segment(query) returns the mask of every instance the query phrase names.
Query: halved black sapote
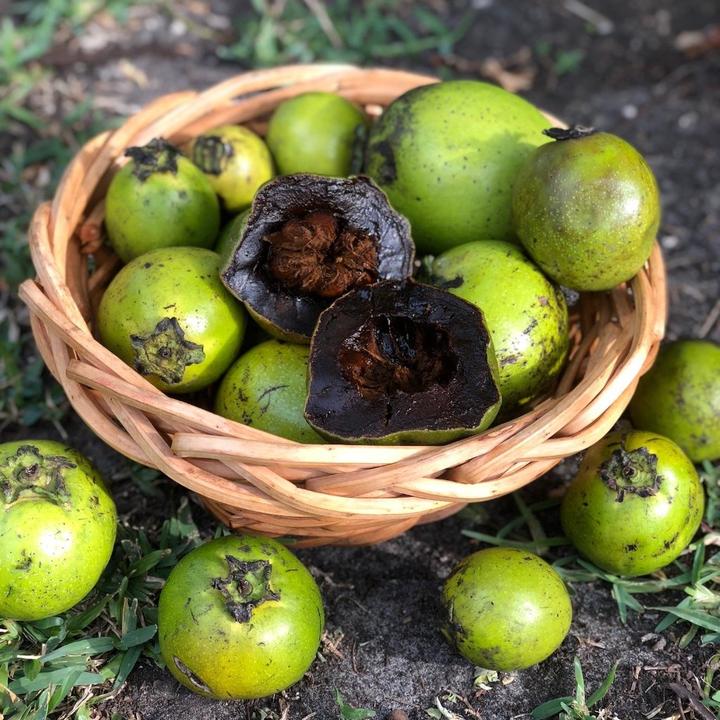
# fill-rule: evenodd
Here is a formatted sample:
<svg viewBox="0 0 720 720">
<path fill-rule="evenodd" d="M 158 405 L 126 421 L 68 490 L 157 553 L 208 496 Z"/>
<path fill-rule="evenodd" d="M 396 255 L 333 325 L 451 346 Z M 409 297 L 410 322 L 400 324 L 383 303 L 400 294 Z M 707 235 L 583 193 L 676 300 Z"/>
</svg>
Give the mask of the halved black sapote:
<svg viewBox="0 0 720 720">
<path fill-rule="evenodd" d="M 335 178 L 306 174 L 281 176 L 265 185 L 257 193 L 244 230 L 221 277 L 230 292 L 243 302 L 256 320 L 272 334 L 286 340 L 308 343 L 320 313 L 345 292 L 383 280 L 405 279 L 412 274 L 415 253 L 408 221 L 392 209 L 384 193 L 365 177 Z"/>
<path fill-rule="evenodd" d="M 316 430 L 329 438 L 348 442 L 379 443 L 439 444 L 482 431 L 490 425 L 498 411 L 501 399 L 497 381 L 498 369 L 490 335 L 481 312 L 473 305 L 441 289 L 406 280 L 382 282 L 354 290 L 341 297 L 322 313 L 311 341 L 309 365 L 309 390 L 304 416 Z"/>
</svg>

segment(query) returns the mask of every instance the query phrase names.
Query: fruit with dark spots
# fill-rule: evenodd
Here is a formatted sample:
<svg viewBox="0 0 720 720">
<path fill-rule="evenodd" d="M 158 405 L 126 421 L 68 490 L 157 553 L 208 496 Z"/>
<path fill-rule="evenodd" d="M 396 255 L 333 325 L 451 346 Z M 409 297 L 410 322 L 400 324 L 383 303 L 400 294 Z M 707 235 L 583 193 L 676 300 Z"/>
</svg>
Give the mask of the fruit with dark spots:
<svg viewBox="0 0 720 720">
<path fill-rule="evenodd" d="M 269 332 L 276 337 L 294 342 L 308 343 L 320 314 L 337 297 L 354 288 L 387 279 L 405 279 L 413 273 L 414 249 L 407 221 L 390 207 L 385 195 L 367 178 L 340 179 L 305 174 L 280 177 L 264 186 L 255 198 L 247 223 L 232 257 L 222 273 L 223 282 L 234 295 L 244 302 L 251 315 Z"/>
<path fill-rule="evenodd" d="M 222 537 L 206 543 L 186 555 L 172 571 L 160 595 L 158 611 L 158 634 L 161 653 L 170 672 L 179 682 L 198 694 L 219 699 L 254 699 L 280 692 L 300 680 L 315 658 L 324 626 L 323 604 L 318 586 L 306 568 L 286 547 L 271 539 L 248 535 Z"/>
<path fill-rule="evenodd" d="M 309 426 L 303 414 L 307 395 L 307 373 L 309 350 L 307 346 L 285 343 L 275 340 L 268 340 L 246 351 L 229 369 L 218 388 L 215 401 L 215 411 L 222 416 L 297 442 L 310 443 L 324 442 L 322 438 Z"/>
<path fill-rule="evenodd" d="M 389 281 L 357 289 L 336 300 L 320 317 L 310 348 L 308 399 L 305 410 L 307 421 L 322 435 L 341 441 L 364 443 L 383 443 L 438 444 L 480 432 L 490 425 L 501 405 L 497 381 L 497 365 L 491 339 L 481 313 L 475 306 L 440 289 L 410 281 L 398 282 Z"/>
<path fill-rule="evenodd" d="M 229 261 L 235 249 L 241 238 L 250 212 L 249 208 L 237 215 L 225 224 L 220 233 L 216 244 L 214 248 L 215 252 L 220 256 L 221 268 L 225 267 Z"/>
<path fill-rule="evenodd" d="M 366 117 L 356 105 L 341 96 L 327 92 L 306 92 L 284 101 L 277 106 L 269 122 L 266 140 L 281 174 L 310 173 L 339 177 L 350 175 L 354 143 L 365 127 Z"/>
<path fill-rule="evenodd" d="M 642 377 L 629 408 L 633 424 L 640 429 L 657 432 L 669 438 L 679 445 L 693 462 L 720 460 L 720 346 L 714 342 L 699 340 L 681 340 L 662 346 L 654 365 L 647 374 Z"/>
<path fill-rule="evenodd" d="M 164 392 L 185 393 L 201 389 L 219 378 L 237 356 L 245 333 L 246 317 L 243 308 L 225 289 L 219 279 L 220 260 L 217 254 L 209 250 L 194 248 L 167 248 L 151 252 L 137 258 L 124 267 L 112 281 L 103 296 L 97 314 L 98 335 L 106 347 Z"/>
<path fill-rule="evenodd" d="M 652 171 L 640 153 L 623 139 L 608 133 L 558 131 L 554 136 L 556 141 L 536 149 L 519 171 L 514 187 L 512 207 L 514 228 L 524 247 L 546 274 L 560 284 L 579 291 L 603 291 L 629 280 L 640 270 L 650 255 L 660 221 L 660 203 L 658 186 Z"/>
<path fill-rule="evenodd" d="M 704 507 L 704 494 L 698 475 L 692 463 L 674 442 L 653 433 L 634 431 L 627 433 L 612 433 L 588 450 L 577 475 L 567 490 L 561 505 L 561 520 L 565 533 L 581 554 L 606 571 L 623 576 L 636 576 L 654 572 L 669 564 L 686 548 L 700 525 Z"/>
<path fill-rule="evenodd" d="M 220 211 L 217 197 L 210 183 L 202 172 L 180 153 L 178 149 L 161 139 L 155 139 L 143 147 L 133 147 L 124 152 L 131 159 L 112 179 L 106 196 L 105 223 L 110 244 L 124 263 L 146 252 L 163 247 L 182 246 L 212 247 L 217 236 L 220 220 Z"/>
<path fill-rule="evenodd" d="M 436 254 L 455 246 L 481 238 L 508 240 L 512 239 L 511 220 L 511 192 L 517 170 L 534 148 L 549 140 L 541 132 L 549 123 L 538 110 L 525 100 L 493 85 L 469 80 L 457 80 L 420 87 L 407 92 L 391 103 L 370 130 L 365 168 L 388 195 L 393 206 L 410 220 L 414 239 L 420 252 Z"/>
<path fill-rule="evenodd" d="M 239 212 L 250 205 L 257 190 L 274 176 L 274 165 L 269 149 L 261 137 L 246 127 L 235 125 L 225 125 L 202 134 L 189 143 L 186 149 L 187 154 L 194 164 L 204 172 L 210 183 L 223 202 L 224 207 L 230 212 Z"/>
<path fill-rule="evenodd" d="M 0 617 L 24 621 L 34 621 L 64 612 L 80 602 L 94 587 L 110 558 L 116 535 L 117 515 L 114 502 L 97 470 L 78 452 L 60 443 L 46 440 L 26 440 L 0 444 Z"/>
<path fill-rule="evenodd" d="M 557 650 L 567 635 L 572 619 L 572 606 L 568 592 L 561 578 L 549 564 L 534 554 L 521 550 L 499 547 L 481 550 L 467 557 L 459 563 L 445 583 L 442 595 L 444 615 L 443 634 L 461 655 L 477 666 L 487 669 L 501 671 L 519 670 L 539 663 Z"/>
<path fill-rule="evenodd" d="M 433 283 L 474 304 L 482 311 L 491 334 L 499 367 L 499 386 L 503 401 L 503 414 L 524 406 L 550 387 L 564 365 L 569 345 L 567 306 L 562 292 L 551 283 L 517 246 L 500 241 L 483 240 L 462 245 L 447 251 L 436 258 L 430 267 L 430 276 Z"/>
</svg>

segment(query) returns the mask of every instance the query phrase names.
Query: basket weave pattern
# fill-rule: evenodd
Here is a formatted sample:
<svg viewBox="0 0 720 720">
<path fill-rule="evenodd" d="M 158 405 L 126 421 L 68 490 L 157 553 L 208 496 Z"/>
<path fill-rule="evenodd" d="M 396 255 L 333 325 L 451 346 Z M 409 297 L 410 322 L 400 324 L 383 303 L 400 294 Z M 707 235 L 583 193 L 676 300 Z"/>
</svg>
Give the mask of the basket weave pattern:
<svg viewBox="0 0 720 720">
<path fill-rule="evenodd" d="M 402 92 L 437 79 L 405 72 L 332 65 L 286 67 L 243 74 L 202 92 L 179 92 L 159 98 L 114 131 L 100 134 L 85 145 L 67 169 L 53 201 L 37 208 L 28 236 L 37 277 L 21 285 L 21 297 L 29 308 L 34 338 L 48 368 L 62 385 L 73 407 L 95 433 L 120 453 L 159 470 L 199 495 L 209 510 L 229 526 L 267 534 L 295 536 L 299 545 L 376 543 L 401 533 L 414 525 L 448 516 L 467 503 L 493 499 L 530 483 L 566 457 L 589 447 L 611 428 L 627 406 L 639 378 L 653 360 L 664 331 L 666 311 L 665 273 L 657 245 L 648 264 L 628 285 L 606 293 L 583 294 L 572 315 L 571 358 L 553 394 L 523 416 L 475 436 L 442 447 L 395 446 L 301 445 L 226 419 L 162 393 L 96 341 L 92 333 L 94 311 L 106 286 L 120 266 L 117 258 L 102 242 L 103 197 L 110 178 L 123 162 L 123 149 L 162 136 L 177 144 L 223 123 L 245 123 L 262 134 L 270 112 L 282 100 L 310 89 L 338 92 L 376 114 Z"/>
</svg>

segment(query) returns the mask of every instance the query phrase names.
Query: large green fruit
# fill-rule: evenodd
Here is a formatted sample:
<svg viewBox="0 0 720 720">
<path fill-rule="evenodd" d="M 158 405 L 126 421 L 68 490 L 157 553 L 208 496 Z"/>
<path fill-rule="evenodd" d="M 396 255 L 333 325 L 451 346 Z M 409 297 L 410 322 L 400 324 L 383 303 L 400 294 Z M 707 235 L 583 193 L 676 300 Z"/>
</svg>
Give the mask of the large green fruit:
<svg viewBox="0 0 720 720">
<path fill-rule="evenodd" d="M 430 269 L 433 283 L 474 304 L 482 311 L 491 334 L 499 367 L 499 383 L 504 411 L 530 401 L 547 388 L 560 371 L 566 358 L 569 343 L 567 306 L 563 295 L 515 245 L 499 241 L 478 241 L 465 244 L 447 251 L 435 259 Z"/>
<path fill-rule="evenodd" d="M 662 347 L 654 365 L 648 373 L 642 377 L 630 406 L 630 414 L 633 422 L 639 429 L 657 432 L 675 441 L 694 462 L 720 459 L 720 346 L 709 341 L 686 340 L 671 343 Z"/>
<path fill-rule="evenodd" d="M 250 349 L 237 360 L 225 375 L 217 391 L 215 409 L 222 416 L 298 442 L 316 443 L 324 441 L 305 420 L 304 409 L 307 396 L 307 376 L 309 348 L 303 345 L 288 344 L 275 340 L 268 340 Z"/>
<path fill-rule="evenodd" d="M 605 570 L 619 575 L 634 576 L 655 572 L 673 561 L 686 547 L 699 527 L 703 513 L 705 495 L 695 467 L 675 443 L 654 433 L 635 431 L 625 434 L 611 433 L 587 451 L 577 475 L 564 496 L 561 507 L 561 520 L 564 531 L 580 553 Z"/>
<path fill-rule="evenodd" d="M 371 129 L 366 160 L 366 169 L 388 195 L 393 206 L 410 220 L 414 239 L 420 252 L 438 253 L 451 247 L 481 238 L 511 240 L 511 193 L 517 171 L 534 148 L 549 140 L 541 133 L 550 123 L 531 103 L 496 86 L 471 80 L 457 80 L 416 88 L 402 95 L 389 106 Z"/>
<path fill-rule="evenodd" d="M 283 101 L 274 112 L 269 123 L 266 140 L 281 174 L 308 173 L 340 177 L 350 175 L 352 154 L 356 133 L 365 124 L 365 116 L 357 106 L 339 95 L 327 92 L 308 92 Z"/>
<path fill-rule="evenodd" d="M 102 343 L 125 362 L 134 368 L 164 392 L 185 393 L 201 389 L 218 379 L 227 369 L 238 354 L 245 332 L 246 316 L 242 307 L 224 288 L 219 278 L 220 257 L 212 251 L 198 248 L 179 247 L 157 250 L 138 257 L 123 268 L 109 285 L 101 300 L 97 317 L 98 332 Z"/>
<path fill-rule="evenodd" d="M 223 699 L 250 699 L 264 697 L 281 691 L 300 680 L 315 658 L 324 626 L 324 612 L 319 588 L 308 570 L 286 547 L 272 539 L 249 535 L 221 537 L 198 547 L 183 558 L 172 571 L 160 595 L 158 611 L 158 632 L 160 649 L 168 669 L 179 682 L 200 695 Z"/>
<path fill-rule="evenodd" d="M 61 443 L 44 440 L 27 440 L 0 444 L 0 617 L 17 620 L 34 621 L 66 611 L 82 600 L 93 588 L 110 559 L 116 534 L 117 516 L 114 502 L 99 474 L 84 456 Z"/>
<path fill-rule="evenodd" d="M 660 221 L 659 189 L 652 171 L 640 153 L 622 139 L 610 133 L 556 130 L 552 133 L 559 139 L 534 151 L 519 172 L 515 185 L 512 206 L 514 228 L 524 247 L 546 274 L 562 285 L 581 291 L 598 291 L 607 290 L 631 278 L 639 271 L 650 255 Z"/>
<path fill-rule="evenodd" d="M 526 668 L 544 660 L 560 646 L 568 632 L 572 618 L 572 607 L 568 592 L 558 573 L 546 562 L 532 553 L 511 548 L 497 547 L 479 551 L 462 560 L 454 569 L 443 588 L 442 599 L 445 616 L 443 633 L 461 655 L 476 665 L 488 669 L 508 671 Z"/>
<path fill-rule="evenodd" d="M 206 176 L 175 148 L 164 140 L 155 139 L 145 146 L 130 148 L 125 152 L 131 159 L 114 177 L 109 187 L 106 198 L 105 223 L 110 244 L 121 259 L 126 262 L 146 252 L 163 247 L 184 246 L 211 247 L 217 235 L 220 219 L 218 198 Z"/>
</svg>

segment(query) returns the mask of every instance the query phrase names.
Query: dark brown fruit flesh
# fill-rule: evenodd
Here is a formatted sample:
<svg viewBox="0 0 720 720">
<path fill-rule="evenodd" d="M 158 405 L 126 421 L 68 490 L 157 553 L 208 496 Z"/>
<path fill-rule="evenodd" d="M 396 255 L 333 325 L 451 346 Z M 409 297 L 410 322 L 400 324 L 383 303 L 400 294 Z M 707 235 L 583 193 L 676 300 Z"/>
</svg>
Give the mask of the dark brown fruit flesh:
<svg viewBox="0 0 720 720">
<path fill-rule="evenodd" d="M 309 388 L 305 417 L 318 432 L 330 438 L 347 442 L 380 443 L 439 444 L 479 432 L 488 427 L 496 415 L 501 402 L 497 382 L 497 364 L 489 333 L 478 308 L 443 290 L 409 281 L 397 282 L 390 281 L 359 288 L 341 297 L 322 313 L 311 342 L 309 368 Z"/>
<path fill-rule="evenodd" d="M 321 312 L 335 299 L 349 290 L 381 280 L 403 280 L 412 274 L 414 259 L 414 250 L 408 222 L 391 208 L 384 194 L 367 178 L 357 177 L 346 179 L 300 174 L 278 178 L 266 184 L 256 195 L 245 229 L 228 265 L 222 274 L 223 282 L 265 328 L 278 338 L 308 343 Z"/>
</svg>

